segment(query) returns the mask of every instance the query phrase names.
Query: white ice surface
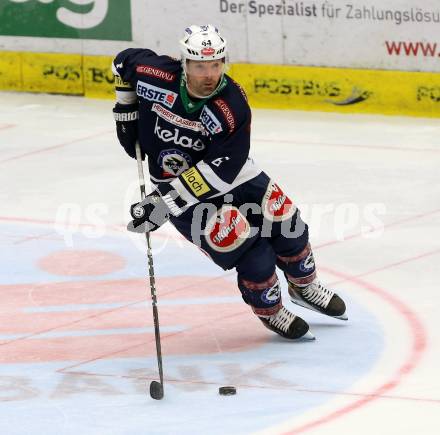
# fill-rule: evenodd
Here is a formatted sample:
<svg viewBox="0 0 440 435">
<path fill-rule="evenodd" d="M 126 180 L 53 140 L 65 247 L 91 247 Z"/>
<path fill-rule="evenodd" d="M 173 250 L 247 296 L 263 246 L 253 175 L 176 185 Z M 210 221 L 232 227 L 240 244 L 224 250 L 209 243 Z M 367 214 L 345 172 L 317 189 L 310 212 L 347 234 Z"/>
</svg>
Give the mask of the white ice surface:
<svg viewBox="0 0 440 435">
<path fill-rule="evenodd" d="M 146 255 L 142 238 L 125 232 L 128 205 L 138 198 L 137 165 L 124 154 L 115 137 L 110 102 L 60 96 L 0 93 L 0 399 L 0 433 L 5 435 L 130 434 L 335 434 L 435 435 L 440 433 L 440 333 L 439 310 L 440 198 L 440 120 L 253 110 L 252 153 L 258 164 L 270 174 L 298 204 L 311 227 L 311 239 L 322 280 L 335 286 L 348 303 L 349 322 L 341 322 L 289 305 L 309 323 L 318 340 L 308 343 L 289 343 L 268 332 L 249 311 L 234 286 L 234 273 L 221 271 L 166 224 L 153 238 L 164 351 L 165 399 L 156 402 L 149 397 L 147 384 L 157 376 L 146 273 Z M 75 264 L 77 274 L 66 274 L 63 254 L 82 253 Z M 239 394 L 231 397 L 218 396 L 218 386 L 235 384 Z M 104 254 L 94 265 L 93 252 Z"/>
</svg>

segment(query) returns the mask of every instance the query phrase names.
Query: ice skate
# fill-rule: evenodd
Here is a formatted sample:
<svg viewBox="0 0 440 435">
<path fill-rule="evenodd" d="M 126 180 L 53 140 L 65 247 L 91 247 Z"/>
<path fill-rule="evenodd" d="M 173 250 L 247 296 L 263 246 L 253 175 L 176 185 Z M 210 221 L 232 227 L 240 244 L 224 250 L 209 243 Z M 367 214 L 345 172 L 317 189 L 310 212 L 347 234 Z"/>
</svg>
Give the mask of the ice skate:
<svg viewBox="0 0 440 435">
<path fill-rule="evenodd" d="M 341 320 L 348 320 L 346 312 L 346 306 L 343 300 L 334 292 L 326 287 L 317 279 L 305 286 L 299 286 L 294 284 L 288 280 L 288 289 L 291 300 L 294 303 L 301 306 Z"/>
<path fill-rule="evenodd" d="M 271 316 L 258 316 L 264 325 L 269 329 L 275 332 L 281 336 L 288 339 L 295 339 L 314 340 L 315 338 L 309 330 L 309 325 L 301 318 L 290 312 L 283 306 L 281 309 Z"/>
</svg>

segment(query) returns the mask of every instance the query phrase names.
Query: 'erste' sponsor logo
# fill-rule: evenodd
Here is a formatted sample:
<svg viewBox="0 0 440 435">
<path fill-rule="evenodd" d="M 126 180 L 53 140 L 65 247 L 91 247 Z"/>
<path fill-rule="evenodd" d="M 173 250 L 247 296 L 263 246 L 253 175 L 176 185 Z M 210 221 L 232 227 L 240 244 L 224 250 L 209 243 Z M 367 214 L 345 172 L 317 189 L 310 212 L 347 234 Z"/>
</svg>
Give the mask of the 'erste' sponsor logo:
<svg viewBox="0 0 440 435">
<path fill-rule="evenodd" d="M 209 187 L 199 172 L 196 168 L 192 167 L 186 171 L 181 174 L 183 180 L 196 197 L 199 197 L 204 194 L 210 191 Z"/>
<path fill-rule="evenodd" d="M 211 134 L 215 134 L 219 133 L 224 130 L 223 129 L 221 123 L 211 110 L 205 105 L 200 115 L 200 119 L 202 123 Z"/>
<path fill-rule="evenodd" d="M 148 76 L 156 78 L 163 80 L 167 82 L 171 82 L 175 79 L 176 75 L 158 68 L 153 67 L 146 65 L 138 65 L 136 68 L 136 72 L 139 74 Z"/>
<path fill-rule="evenodd" d="M 136 92 L 138 96 L 145 99 L 149 101 L 153 101 L 162 103 L 169 108 L 173 106 L 177 98 L 177 94 L 171 91 L 160 88 L 153 85 L 138 81 L 137 86 Z"/>
</svg>

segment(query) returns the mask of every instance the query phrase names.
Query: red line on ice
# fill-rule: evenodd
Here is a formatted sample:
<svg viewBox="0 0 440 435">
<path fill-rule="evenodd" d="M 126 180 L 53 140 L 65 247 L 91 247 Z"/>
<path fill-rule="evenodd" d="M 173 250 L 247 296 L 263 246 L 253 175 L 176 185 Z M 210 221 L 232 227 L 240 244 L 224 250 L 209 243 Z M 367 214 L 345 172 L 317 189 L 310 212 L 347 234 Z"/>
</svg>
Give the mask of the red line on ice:
<svg viewBox="0 0 440 435">
<path fill-rule="evenodd" d="M 348 144 L 328 143 L 314 142 L 300 141 L 296 141 L 285 139 L 268 139 L 256 138 L 252 141 L 264 142 L 277 143 L 283 143 L 307 146 L 335 147 L 352 148 L 358 148 L 371 149 L 381 151 L 398 151 L 421 152 L 432 152 L 436 153 L 440 152 L 440 148 L 411 148 L 399 146 L 392 146 L 382 145 L 376 146 L 364 144 Z"/>
<path fill-rule="evenodd" d="M 419 214 L 393 222 L 384 225 L 384 229 L 388 229 L 397 226 L 401 225 L 408 222 L 424 218 L 429 216 L 434 215 L 440 212 L 440 209 L 436 209 L 431 211 Z M 314 249 L 317 249 L 345 242 L 345 241 L 354 239 L 375 231 L 376 230 L 372 229 L 365 232 L 360 232 L 347 236 L 342 239 L 338 240 L 333 240 L 316 245 L 313 246 Z"/>
<path fill-rule="evenodd" d="M 386 382 L 375 390 L 356 401 L 350 404 L 317 419 L 284 432 L 283 435 L 294 435 L 306 432 L 344 416 L 366 405 L 371 402 L 380 398 L 400 384 L 405 376 L 409 374 L 418 364 L 427 345 L 427 336 L 423 325 L 414 312 L 403 302 L 383 289 L 359 278 L 323 267 L 319 268 L 345 281 L 351 282 L 380 297 L 392 306 L 405 320 L 409 325 L 412 335 L 412 340 L 410 354 L 406 360 L 393 376 Z"/>
<path fill-rule="evenodd" d="M 63 143 L 32 151 L 25 153 L 12 157 L 7 158 L 3 160 L 0 160 L 0 164 L 19 159 L 33 155 L 53 150 L 60 148 L 89 139 L 92 139 L 101 136 L 110 132 L 110 131 L 97 132 L 87 136 L 71 140 Z"/>
<path fill-rule="evenodd" d="M 16 126 L 17 125 L 11 124 L 0 124 L 0 130 L 4 130 L 12 128 Z"/>
</svg>

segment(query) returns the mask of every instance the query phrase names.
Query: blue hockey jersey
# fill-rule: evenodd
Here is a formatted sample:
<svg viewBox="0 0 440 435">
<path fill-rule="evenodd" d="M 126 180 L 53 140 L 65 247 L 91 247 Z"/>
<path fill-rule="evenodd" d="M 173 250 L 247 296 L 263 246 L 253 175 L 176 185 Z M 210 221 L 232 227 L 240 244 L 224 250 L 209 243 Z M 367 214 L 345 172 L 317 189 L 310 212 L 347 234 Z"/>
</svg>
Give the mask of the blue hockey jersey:
<svg viewBox="0 0 440 435">
<path fill-rule="evenodd" d="M 159 186 L 163 183 L 171 183 L 172 188 L 190 205 L 225 194 L 237 186 L 255 177 L 261 172 L 249 156 L 251 113 L 243 89 L 226 74 L 217 93 L 209 98 L 201 100 L 191 100 L 186 90 L 181 62 L 168 56 L 159 55 L 148 49 L 127 49 L 117 55 L 113 63 L 113 71 L 120 81 L 121 89 L 135 93 L 139 106 L 139 143 L 148 160 L 150 178 L 155 185 Z"/>
</svg>

